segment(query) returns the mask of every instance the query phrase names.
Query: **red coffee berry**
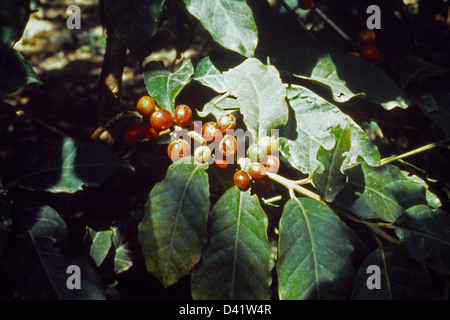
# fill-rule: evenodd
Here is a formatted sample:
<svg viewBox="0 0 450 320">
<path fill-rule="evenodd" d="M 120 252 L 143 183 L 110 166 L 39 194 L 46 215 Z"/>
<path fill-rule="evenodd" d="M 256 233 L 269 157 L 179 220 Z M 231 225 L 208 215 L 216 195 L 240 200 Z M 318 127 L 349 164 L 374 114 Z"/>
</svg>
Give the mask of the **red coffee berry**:
<svg viewBox="0 0 450 320">
<path fill-rule="evenodd" d="M 168 129 L 172 126 L 173 122 L 173 117 L 170 111 L 169 111 L 165 109 L 159 109 L 152 113 L 150 120 L 151 125 L 157 132 L 162 131 Z"/>
<path fill-rule="evenodd" d="M 235 185 L 240 189 L 244 189 L 248 187 L 251 181 L 251 177 L 250 176 L 247 172 L 243 170 L 240 170 L 235 173 L 233 178 L 234 180 Z"/>
<path fill-rule="evenodd" d="M 144 96 L 139 99 L 139 100 L 137 104 L 137 109 L 138 113 L 145 117 L 149 117 L 155 110 L 157 104 L 154 98 L 150 96 Z"/>
<path fill-rule="evenodd" d="M 278 172 L 280 165 L 280 161 L 278 157 L 271 155 L 269 155 L 262 159 L 261 163 L 266 167 L 266 171 L 271 173 L 275 173 Z"/>
<path fill-rule="evenodd" d="M 139 141 L 142 135 L 143 131 L 143 130 L 142 126 L 138 123 L 134 123 L 127 128 L 124 135 L 127 142 L 132 143 Z"/>
<path fill-rule="evenodd" d="M 175 108 L 174 113 L 174 122 L 178 125 L 182 127 L 186 126 L 191 123 L 192 115 L 192 111 L 190 107 L 184 104 L 180 104 Z"/>
<path fill-rule="evenodd" d="M 221 141 L 219 145 L 219 149 L 222 154 L 227 157 L 232 156 L 236 154 L 238 143 L 237 145 L 237 140 L 231 135 L 225 135 L 223 139 Z"/>
<path fill-rule="evenodd" d="M 170 142 L 167 149 L 169 157 L 175 162 L 176 161 L 190 154 L 190 146 L 188 142 L 186 140 L 182 139 L 178 139 Z"/>
</svg>

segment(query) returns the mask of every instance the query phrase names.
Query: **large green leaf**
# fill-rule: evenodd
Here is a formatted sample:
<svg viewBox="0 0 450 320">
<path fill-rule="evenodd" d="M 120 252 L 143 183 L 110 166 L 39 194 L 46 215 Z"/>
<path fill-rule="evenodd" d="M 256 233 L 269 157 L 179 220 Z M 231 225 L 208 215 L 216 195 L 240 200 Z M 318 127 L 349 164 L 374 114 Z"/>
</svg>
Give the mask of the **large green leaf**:
<svg viewBox="0 0 450 320">
<path fill-rule="evenodd" d="M 201 254 L 207 238 L 207 221 L 210 204 L 209 199 L 209 188 L 208 177 L 205 171 L 207 165 L 194 164 L 192 156 L 185 159 L 181 159 L 170 166 L 163 181 L 157 184 L 151 192 L 148 200 L 145 205 L 145 214 L 138 228 L 138 238 L 141 245 L 147 269 L 151 273 L 166 287 L 175 283 L 182 277 L 189 274 L 194 265 L 200 260 Z"/>
<path fill-rule="evenodd" d="M 278 72 L 275 67 L 262 64 L 259 60 L 250 57 L 238 66 L 223 73 L 225 83 L 229 93 L 237 98 L 237 102 L 244 117 L 244 121 L 248 129 L 258 135 L 262 132 L 265 135 L 270 135 L 270 129 L 286 124 L 288 119 L 288 107 L 286 101 L 286 88 L 282 83 Z"/>
<path fill-rule="evenodd" d="M 268 241 L 267 234 L 268 220 L 255 195 L 251 196 L 249 191 L 242 192 L 236 187 L 232 187 L 216 203 L 211 214 L 208 233 L 208 244 L 203 254 L 202 259 L 192 274 L 191 281 L 192 295 L 195 300 L 244 300 L 248 299 L 261 300 L 271 298 L 271 273 L 274 263 L 274 254 Z"/>
<path fill-rule="evenodd" d="M 295 48 L 291 50 L 285 50 L 277 52 L 273 55 L 272 62 L 281 70 L 285 70 L 297 75 L 296 77 L 313 82 L 322 86 L 330 89 L 333 94 L 333 98 L 337 101 L 344 102 L 356 96 L 364 97 L 374 103 L 382 105 L 385 109 L 389 110 L 396 107 L 407 108 L 408 104 L 404 94 L 399 86 L 380 69 L 364 60 L 353 56 L 339 50 L 328 47 L 324 48 L 309 44 L 305 44 L 299 48 Z M 290 80 L 296 82 L 295 78 Z"/>
<path fill-rule="evenodd" d="M 336 198 L 335 202 L 339 205 L 348 209 L 358 216 L 365 219 L 380 219 L 385 221 L 394 222 L 404 211 L 412 206 L 422 204 L 427 204 L 426 193 L 426 188 L 414 178 L 408 176 L 407 173 L 392 165 L 387 165 L 380 167 L 372 167 L 366 164 L 361 164 L 345 171 L 348 181 L 346 185 Z"/>
<path fill-rule="evenodd" d="M 70 138 L 65 138 L 60 140 L 56 140 L 48 144 L 29 147 L 18 157 L 19 161 L 14 172 L 14 177 L 8 186 L 16 186 L 34 190 L 54 192 L 75 192 L 82 189 L 83 185 L 95 187 L 100 185 L 120 169 L 131 169 L 130 165 L 118 158 L 109 148 L 102 144 L 92 141 L 88 141 L 77 140 Z"/>
<path fill-rule="evenodd" d="M 214 66 L 209 57 L 205 57 L 197 64 L 195 69 L 194 80 L 198 81 L 204 85 L 209 87 L 219 93 L 223 93 L 227 91 L 222 73 Z"/>
<path fill-rule="evenodd" d="M 366 258 L 358 271 L 352 294 L 352 299 L 361 300 L 404 300 L 417 299 L 430 289 L 431 279 L 429 272 L 419 263 L 411 259 L 403 247 L 389 243 L 384 245 L 373 252 Z M 379 274 L 379 289 L 371 287 L 378 282 L 375 281 Z M 367 267 L 379 268 L 379 273 Z"/>
<path fill-rule="evenodd" d="M 439 209 L 433 209 L 425 205 L 417 205 L 405 211 L 395 222 L 395 232 L 415 260 L 425 264 L 441 274 L 450 275 L 450 217 L 448 213 Z"/>
<path fill-rule="evenodd" d="M 150 63 L 145 66 L 144 75 L 144 81 L 149 95 L 153 97 L 161 107 L 170 111 L 173 112 L 175 105 L 175 99 L 185 85 L 189 83 L 194 73 L 194 68 L 190 59 L 185 59 L 179 69 L 172 73 L 169 71 L 164 69 L 162 65 L 153 63 Z"/>
<path fill-rule="evenodd" d="M 138 49 L 155 35 L 157 30 L 157 23 L 162 11 L 165 0 L 104 0 L 104 11 L 109 24 L 112 27 L 117 38 L 125 44 L 129 49 L 134 50 Z"/>
<path fill-rule="evenodd" d="M 345 159 L 345 153 L 350 150 L 351 142 L 351 132 L 350 128 L 347 124 L 343 129 L 340 125 L 332 129 L 331 132 L 335 139 L 335 145 L 331 150 L 327 150 L 320 146 L 317 156 L 323 167 L 315 171 L 312 177 L 313 179 L 314 187 L 322 194 L 324 199 L 329 202 L 333 201 L 335 197 L 345 185 L 346 181 L 345 173 L 343 174 L 342 169 Z"/>
<path fill-rule="evenodd" d="M 280 137 L 280 150 L 283 156 L 287 158 L 291 165 L 306 174 L 312 174 L 317 168 L 321 166 L 320 162 L 317 158 L 317 152 L 321 146 L 327 150 L 331 150 L 335 144 L 335 138 L 330 132 L 331 129 L 339 125 L 345 126 L 347 122 L 351 131 L 351 145 L 350 149 L 346 155 L 346 165 L 349 166 L 360 161 L 361 158 L 371 165 L 379 165 L 380 157 L 378 150 L 367 134 L 349 117 L 338 108 L 321 97 L 309 90 L 298 86 L 289 86 L 287 92 L 289 102 L 295 114 L 296 121 L 290 121 L 287 128 L 282 130 L 295 131 L 297 135 L 294 140 Z M 283 136 L 283 132 L 279 134 Z"/>
<path fill-rule="evenodd" d="M 289 300 L 320 299 L 341 299 L 350 296 L 352 281 L 355 272 L 352 263 L 353 248 L 341 221 L 330 208 L 314 200 L 307 198 L 293 198 L 286 203 L 281 217 L 279 231 L 280 235 L 277 268 L 280 299 Z"/>
<path fill-rule="evenodd" d="M 102 284 L 99 278 L 94 265 L 88 256 L 70 256 L 64 253 L 64 247 L 67 236 L 67 228 L 61 217 L 50 207 L 35 203 L 27 203 L 23 202 L 13 207 L 13 225 L 15 226 L 13 236 L 5 249 L 2 261 L 4 267 L 14 283 L 19 287 L 21 298 L 34 300 L 65 299 L 71 300 L 85 299 L 89 300 L 105 298 Z M 81 289 L 69 289 L 67 285 L 68 278 L 72 275 L 66 271 L 70 265 L 77 265 L 80 269 Z"/>
<path fill-rule="evenodd" d="M 2 256 L 3 248 L 5 247 L 8 235 L 10 231 L 9 232 L 9 227 L 11 223 L 10 208 L 9 204 L 1 197 L 0 198 L 0 257 Z"/>
<path fill-rule="evenodd" d="M 224 47 L 239 53 L 247 57 L 253 57 L 258 40 L 257 28 L 251 11 L 245 0 L 184 0 L 187 10 L 193 15 L 199 19 L 202 24 L 209 32 L 212 35 L 213 39 Z"/>
</svg>

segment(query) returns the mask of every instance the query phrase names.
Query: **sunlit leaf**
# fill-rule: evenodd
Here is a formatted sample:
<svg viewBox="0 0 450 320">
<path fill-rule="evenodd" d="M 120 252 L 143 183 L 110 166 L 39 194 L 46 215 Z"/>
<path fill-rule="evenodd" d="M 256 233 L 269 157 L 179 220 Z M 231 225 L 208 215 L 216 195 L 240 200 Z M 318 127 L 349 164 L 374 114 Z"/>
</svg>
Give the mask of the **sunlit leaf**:
<svg viewBox="0 0 450 320">
<path fill-rule="evenodd" d="M 226 48 L 237 52 L 245 56 L 250 57 L 254 56 L 254 51 L 258 42 L 257 28 L 253 18 L 252 12 L 248 6 L 245 0 L 184 0 L 187 10 L 193 15 L 198 18 L 207 31 L 208 30 L 214 40 Z"/>
<path fill-rule="evenodd" d="M 175 99 L 182 89 L 186 85 L 190 82 L 191 78 L 194 74 L 194 68 L 190 59 L 185 59 L 179 69 L 172 73 L 159 64 L 150 63 L 145 66 L 144 75 L 144 81 L 148 92 L 157 102 L 159 106 L 172 112 L 175 107 Z"/>
<path fill-rule="evenodd" d="M 327 150 L 331 150 L 335 143 L 335 138 L 330 132 L 331 129 L 339 125 L 345 126 L 347 122 L 351 131 L 351 146 L 348 152 L 347 151 L 345 164 L 348 166 L 359 162 L 360 158 L 372 165 L 378 165 L 380 160 L 380 155 L 376 146 L 369 137 L 350 117 L 346 115 L 338 108 L 321 97 L 309 90 L 298 86 L 292 86 L 287 89 L 289 102 L 294 112 L 296 121 L 290 122 L 288 130 L 295 130 L 297 136 L 295 140 L 280 137 L 280 150 L 283 156 L 287 158 L 291 165 L 304 173 L 312 174 L 317 168 L 321 166 L 320 162 L 317 158 L 317 153 L 320 147 L 322 147 Z"/>
<path fill-rule="evenodd" d="M 288 107 L 286 101 L 286 88 L 282 83 L 278 72 L 275 67 L 262 64 L 259 60 L 252 58 L 246 60 L 238 66 L 223 73 L 225 79 L 225 83 L 229 93 L 236 97 L 236 100 L 244 117 L 244 121 L 248 129 L 258 135 L 262 132 L 265 135 L 269 135 L 271 129 L 286 124 L 288 117 Z"/>
</svg>

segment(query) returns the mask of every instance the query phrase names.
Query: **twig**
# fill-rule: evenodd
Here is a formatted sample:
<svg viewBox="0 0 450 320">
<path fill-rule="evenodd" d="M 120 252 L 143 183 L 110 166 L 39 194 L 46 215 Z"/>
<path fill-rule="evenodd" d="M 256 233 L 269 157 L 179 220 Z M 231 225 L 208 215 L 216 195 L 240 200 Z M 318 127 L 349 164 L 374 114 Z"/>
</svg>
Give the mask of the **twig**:
<svg viewBox="0 0 450 320">
<path fill-rule="evenodd" d="M 17 110 L 8 104 L 2 104 L 5 106 L 13 112 L 14 112 L 19 119 L 22 115 L 28 118 L 34 122 L 42 126 L 59 135 L 63 137 L 67 137 L 68 135 L 51 125 L 47 123 L 35 116 L 25 113 L 24 109 Z"/>
<path fill-rule="evenodd" d="M 315 6 L 311 9 L 331 27 L 342 37 L 347 41 L 353 46 L 356 46 L 356 44 L 354 40 L 350 37 L 340 28 L 330 19 L 318 8 Z"/>
<path fill-rule="evenodd" d="M 440 141 L 426 145 L 408 152 L 402 154 L 397 156 L 393 156 L 385 158 L 380 160 L 380 166 L 385 165 L 394 161 L 402 159 L 412 155 L 418 154 L 418 153 L 426 151 L 439 146 L 443 146 L 445 143 L 450 141 L 450 139 L 445 139 Z"/>
<path fill-rule="evenodd" d="M 314 42 L 318 43 L 318 41 L 317 39 L 306 26 L 303 22 L 300 17 L 285 1 L 286 0 L 280 0 L 280 4 L 284 7 L 289 14 L 294 15 L 296 16 L 296 20 L 300 25 L 308 34 L 312 39 Z"/>
</svg>

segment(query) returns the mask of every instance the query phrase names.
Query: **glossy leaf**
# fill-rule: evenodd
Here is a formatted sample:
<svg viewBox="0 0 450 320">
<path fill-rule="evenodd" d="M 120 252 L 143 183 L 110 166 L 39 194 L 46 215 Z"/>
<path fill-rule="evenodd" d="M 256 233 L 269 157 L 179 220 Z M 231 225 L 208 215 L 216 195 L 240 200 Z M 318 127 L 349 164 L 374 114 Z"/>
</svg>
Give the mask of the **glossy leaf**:
<svg viewBox="0 0 450 320">
<path fill-rule="evenodd" d="M 157 102 L 159 106 L 172 112 L 175 107 L 175 99 L 182 89 L 186 85 L 190 82 L 191 78 L 194 74 L 194 68 L 190 59 L 185 59 L 179 69 L 174 72 L 173 73 L 163 68 L 160 64 L 150 63 L 145 66 L 144 75 L 144 81 L 148 92 Z"/>
<path fill-rule="evenodd" d="M 241 191 L 236 187 L 232 187 L 216 203 L 212 211 L 209 223 L 208 238 L 208 244 L 204 251 L 202 259 L 192 274 L 191 279 L 192 297 L 197 300 L 245 300 L 249 299 L 260 300 L 272 298 L 270 288 L 272 280 L 271 273 L 274 263 L 274 254 L 268 241 L 267 234 L 268 220 L 255 195 L 251 196 L 249 191 Z"/>
<path fill-rule="evenodd" d="M 352 299 L 359 300 L 407 300 L 418 299 L 423 294 L 429 290 L 431 285 L 431 278 L 429 273 L 424 266 L 410 258 L 405 250 L 400 246 L 388 243 L 384 245 L 371 253 L 365 260 L 358 271 L 352 294 Z M 372 286 L 379 284 L 378 289 Z M 371 268 L 377 268 L 376 272 Z"/>
<path fill-rule="evenodd" d="M 346 156 L 345 164 L 348 166 L 359 162 L 360 158 L 372 165 L 379 165 L 380 157 L 378 150 L 367 134 L 349 117 L 338 108 L 321 97 L 309 90 L 298 86 L 292 86 L 287 89 L 289 102 L 294 112 L 296 121 L 288 124 L 289 128 L 282 130 L 295 130 L 297 134 L 295 139 L 280 138 L 280 150 L 283 156 L 289 161 L 292 166 L 306 174 L 312 174 L 317 168 L 321 166 L 320 162 L 317 158 L 317 153 L 320 147 L 322 147 L 327 150 L 331 150 L 335 144 L 335 137 L 330 133 L 330 129 L 340 125 L 345 126 L 347 122 L 351 131 L 351 146 Z"/>
<path fill-rule="evenodd" d="M 145 205 L 145 214 L 138 228 L 138 238 L 141 245 L 147 269 L 151 273 L 166 287 L 175 283 L 182 277 L 190 273 L 191 269 L 199 260 L 206 241 L 207 220 L 210 205 L 209 200 L 209 190 L 208 177 L 205 171 L 207 165 L 194 164 L 192 156 L 187 158 L 192 162 L 187 162 L 182 159 L 172 164 L 169 168 L 163 181 L 155 185 Z"/>
<path fill-rule="evenodd" d="M 187 10 L 193 15 L 198 18 L 207 31 L 210 33 L 214 40 L 226 48 L 239 53 L 247 57 L 253 57 L 258 39 L 257 28 L 252 13 L 245 0 L 184 0 Z"/>
<path fill-rule="evenodd" d="M 285 70 L 297 75 L 302 79 L 309 80 L 319 85 L 330 89 L 335 100 L 341 102 L 347 101 L 357 96 L 367 99 L 376 104 L 381 104 L 385 109 L 390 110 L 396 107 L 404 108 L 408 108 L 408 101 L 400 87 L 379 68 L 369 63 L 362 59 L 336 49 L 319 47 L 315 45 L 310 45 L 306 44 L 301 46 L 301 49 L 295 48 L 291 50 L 283 50 L 275 53 L 272 62 L 281 70 Z M 302 61 L 301 65 L 297 61 Z"/>
<path fill-rule="evenodd" d="M 165 0 L 142 0 L 138 1 L 134 0 L 105 0 L 103 5 L 105 14 L 109 24 L 112 27 L 117 38 L 127 46 L 130 50 L 134 50 L 138 49 L 155 35 L 157 30 L 157 23 L 162 11 Z"/>
<path fill-rule="evenodd" d="M 209 57 L 205 57 L 198 63 L 195 69 L 194 80 L 198 81 L 205 86 L 209 87 L 219 93 L 223 93 L 227 90 L 225 85 L 223 76 L 221 72 L 214 66 Z"/>
<path fill-rule="evenodd" d="M 288 119 L 288 107 L 286 101 L 286 88 L 282 83 L 278 72 L 275 67 L 262 64 L 259 60 L 252 58 L 246 60 L 238 66 L 223 73 L 228 93 L 236 97 L 236 100 L 240 107 L 240 111 L 244 117 L 244 121 L 248 129 L 259 135 L 262 131 L 263 135 L 268 135 L 273 128 L 286 124 Z"/>
<path fill-rule="evenodd" d="M 5 249 L 2 263 L 7 273 L 18 287 L 22 298 L 28 300 L 48 300 L 52 299 L 71 300 L 85 299 L 89 300 L 100 299 L 105 299 L 102 284 L 97 274 L 95 266 L 88 256 L 70 256 L 64 253 L 64 247 L 67 235 L 67 228 L 61 217 L 50 207 L 35 203 L 22 202 L 13 208 L 14 212 L 13 223 L 15 227 L 13 237 Z M 67 271 L 68 267 L 74 265 L 80 268 L 81 289 L 69 289 L 67 283 L 72 273 Z"/>
<path fill-rule="evenodd" d="M 90 255 L 93 259 L 96 265 L 96 266 L 100 266 L 108 254 L 111 248 L 112 244 L 112 234 L 113 234 L 112 230 L 99 231 L 95 231 L 95 230 L 87 226 L 87 235 L 90 239 L 92 243 L 91 242 L 90 249 Z"/>
<path fill-rule="evenodd" d="M 321 194 L 327 202 L 332 202 L 337 194 L 338 194 L 345 185 L 346 181 L 345 174 L 341 171 L 345 160 L 345 153 L 350 150 L 351 142 L 351 132 L 350 128 L 347 124 L 343 129 L 340 125 L 332 129 L 331 132 L 335 139 L 335 145 L 331 150 L 327 150 L 321 146 L 319 149 L 317 156 L 323 167 L 316 170 L 312 177 L 314 186 Z"/>
<path fill-rule="evenodd" d="M 408 177 L 407 173 L 402 171 L 396 167 L 391 165 L 387 165 L 380 167 L 371 167 L 366 164 L 361 164 L 345 171 L 348 178 L 348 182 L 344 188 L 335 199 L 336 203 L 350 210 L 359 217 L 366 219 L 379 219 L 390 222 L 394 221 L 408 208 L 412 206 L 427 203 L 425 187 L 420 183 L 416 182 L 414 178 Z"/>
<path fill-rule="evenodd" d="M 82 189 L 84 185 L 93 187 L 101 185 L 105 181 L 113 174 L 122 169 L 130 169 L 130 165 L 118 158 L 109 148 L 102 144 L 92 141 L 85 141 L 75 140 L 71 138 L 65 138 L 60 140 L 56 140 L 49 144 L 35 146 L 28 148 L 18 157 L 20 160 L 16 166 L 13 180 L 9 186 L 16 186 L 32 190 L 36 190 L 54 192 L 75 192 Z"/>
<path fill-rule="evenodd" d="M 353 248 L 341 221 L 330 208 L 314 200 L 307 198 L 295 198 L 289 200 L 285 205 L 280 222 L 279 232 L 280 236 L 278 253 L 277 270 L 279 285 L 279 299 L 288 300 L 323 299 L 340 299 L 350 296 L 352 281 L 355 272 L 352 263 Z"/>
<path fill-rule="evenodd" d="M 395 232 L 414 259 L 430 267 L 440 274 L 450 275 L 450 217 L 448 213 L 440 209 L 433 209 L 425 205 L 417 205 L 406 210 L 395 222 Z"/>
</svg>

